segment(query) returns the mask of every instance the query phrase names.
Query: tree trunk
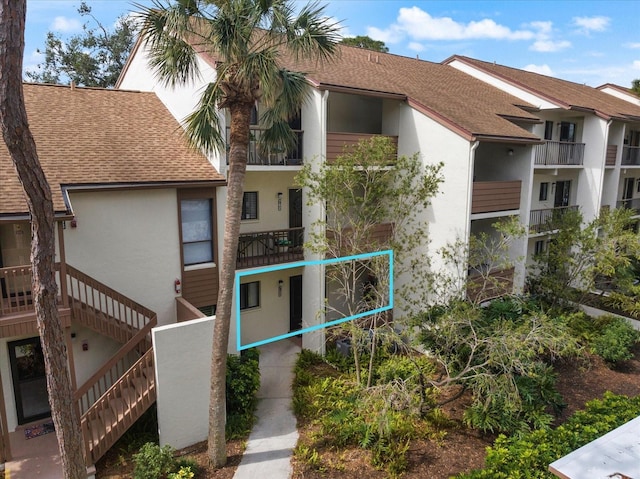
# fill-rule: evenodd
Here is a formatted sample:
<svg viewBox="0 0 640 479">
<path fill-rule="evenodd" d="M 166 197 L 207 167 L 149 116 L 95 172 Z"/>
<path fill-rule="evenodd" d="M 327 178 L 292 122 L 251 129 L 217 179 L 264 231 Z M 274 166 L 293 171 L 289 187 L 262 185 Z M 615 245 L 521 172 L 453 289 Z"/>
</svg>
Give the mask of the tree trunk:
<svg viewBox="0 0 640 479">
<path fill-rule="evenodd" d="M 28 125 L 22 89 L 22 62 L 24 47 L 24 30 L 26 7 L 26 0 L 0 0 L 0 122 L 4 139 L 25 192 L 31 219 L 31 234 L 32 292 L 46 369 L 49 399 L 62 461 L 64 477 L 68 479 L 86 479 L 86 467 L 83 455 L 82 436 L 73 400 L 73 394 L 68 367 L 68 359 L 63 329 L 59 317 L 56 303 L 57 291 L 54 268 L 55 249 L 54 214 L 51 192 L 37 157 L 36 147 Z"/>
<path fill-rule="evenodd" d="M 234 104 L 229 106 L 231 119 L 230 138 L 229 168 L 225 217 L 225 228 L 223 240 L 223 252 L 221 262 L 218 299 L 213 333 L 209 417 L 208 455 L 210 463 L 217 468 L 226 465 L 226 444 L 225 435 L 226 413 L 226 361 L 228 346 L 239 233 L 241 217 L 250 128 L 250 116 L 253 103 L 247 104 Z"/>
</svg>

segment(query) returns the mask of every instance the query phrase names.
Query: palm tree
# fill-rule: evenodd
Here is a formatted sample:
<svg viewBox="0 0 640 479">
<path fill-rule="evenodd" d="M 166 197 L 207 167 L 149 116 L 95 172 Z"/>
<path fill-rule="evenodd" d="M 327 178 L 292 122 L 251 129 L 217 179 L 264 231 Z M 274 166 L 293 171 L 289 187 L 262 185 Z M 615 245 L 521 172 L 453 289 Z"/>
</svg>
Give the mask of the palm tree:
<svg viewBox="0 0 640 479">
<path fill-rule="evenodd" d="M 24 30 L 26 11 L 26 0 L 0 0 L 0 125 L 3 137 L 16 171 L 23 186 L 31 218 L 31 241 L 32 291 L 37 324 L 44 358 L 51 412 L 56 431 L 65 479 L 83 479 L 87 477 L 80 424 L 73 401 L 73 391 L 68 366 L 68 359 L 63 330 L 56 303 L 58 291 L 54 269 L 55 247 L 54 211 L 51 192 L 38 158 L 35 142 L 29 129 L 22 86 L 22 63 L 24 48 Z"/>
<path fill-rule="evenodd" d="M 166 85 L 174 86 L 188 82 L 198 75 L 197 54 L 205 51 L 217 60 L 215 77 L 204 89 L 196 110 L 184 120 L 186 137 L 193 146 L 210 153 L 225 149 L 218 110 L 227 109 L 230 117 L 230 150 L 225 224 L 216 319 L 214 327 L 210 393 L 208 452 L 210 462 L 218 468 L 226 463 L 225 424 L 226 415 L 225 392 L 226 361 L 236 260 L 246 166 L 250 137 L 250 122 L 252 109 L 259 101 L 264 110 L 260 119 L 266 128 L 263 147 L 284 148 L 293 144 L 294 136 L 287 123 L 299 110 L 309 91 L 304 73 L 291 71 L 282 67 L 278 59 L 285 53 L 294 59 L 329 60 L 335 51 L 338 39 L 338 25 L 329 21 L 324 15 L 324 8 L 316 3 L 307 4 L 296 14 L 290 0 L 177 0 L 164 4 L 162 0 L 154 0 L 152 7 L 140 7 L 142 19 L 141 36 L 149 51 L 151 66 Z"/>
</svg>

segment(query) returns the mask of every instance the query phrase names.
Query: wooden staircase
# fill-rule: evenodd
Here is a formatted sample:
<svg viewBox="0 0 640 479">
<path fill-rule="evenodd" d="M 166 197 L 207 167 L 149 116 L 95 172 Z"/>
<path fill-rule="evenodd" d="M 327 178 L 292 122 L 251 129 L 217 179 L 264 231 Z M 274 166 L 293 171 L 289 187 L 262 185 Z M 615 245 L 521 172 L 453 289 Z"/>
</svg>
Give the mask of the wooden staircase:
<svg viewBox="0 0 640 479">
<path fill-rule="evenodd" d="M 90 378 L 76 390 L 74 397 L 80 418 L 87 465 L 94 465 L 124 433 L 156 400 L 153 351 L 151 340 L 151 330 L 157 323 L 157 317 L 155 313 L 66 264 L 66 288 L 73 319 L 88 328 L 121 343 L 121 347 L 111 359 L 107 362 Z"/>
</svg>

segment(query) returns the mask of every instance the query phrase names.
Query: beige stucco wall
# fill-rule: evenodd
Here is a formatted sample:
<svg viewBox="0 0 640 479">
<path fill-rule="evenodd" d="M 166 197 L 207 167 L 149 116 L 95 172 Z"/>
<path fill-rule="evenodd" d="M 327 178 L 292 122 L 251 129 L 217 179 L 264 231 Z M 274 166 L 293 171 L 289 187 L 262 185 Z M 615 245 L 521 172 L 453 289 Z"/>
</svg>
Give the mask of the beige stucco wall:
<svg viewBox="0 0 640 479">
<path fill-rule="evenodd" d="M 175 302 L 174 281 L 180 277 L 180 248 L 176 191 L 172 189 L 148 189 L 144 190 L 89 192 L 71 192 L 70 198 L 77 221 L 77 227 L 72 229 L 68 223 L 64 232 L 65 250 L 68 263 L 81 271 L 156 312 L 159 325 L 175 322 Z"/>
</svg>

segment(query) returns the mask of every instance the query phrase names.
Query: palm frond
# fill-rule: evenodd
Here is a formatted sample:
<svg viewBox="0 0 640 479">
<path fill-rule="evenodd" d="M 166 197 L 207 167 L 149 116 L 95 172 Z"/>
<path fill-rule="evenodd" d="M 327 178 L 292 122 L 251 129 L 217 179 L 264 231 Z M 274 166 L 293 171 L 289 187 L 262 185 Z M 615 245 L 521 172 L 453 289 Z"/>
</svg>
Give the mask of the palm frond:
<svg viewBox="0 0 640 479">
<path fill-rule="evenodd" d="M 212 153 L 215 151 L 222 152 L 225 148 L 225 142 L 221 132 L 221 122 L 217 112 L 217 104 L 221 100 L 223 93 L 218 81 L 208 84 L 203 92 L 196 110 L 190 114 L 184 119 L 185 129 L 185 135 L 191 146 L 201 149 L 208 153 Z"/>
<path fill-rule="evenodd" d="M 286 42 L 287 46 L 292 52 L 297 60 L 302 57 L 308 58 L 315 57 L 322 61 L 327 61 L 335 53 L 337 44 L 340 39 L 339 28 L 339 22 L 330 22 L 325 14 L 325 6 L 321 5 L 317 2 L 313 2 L 304 6 L 296 18 L 291 22 L 286 30 Z"/>
</svg>

